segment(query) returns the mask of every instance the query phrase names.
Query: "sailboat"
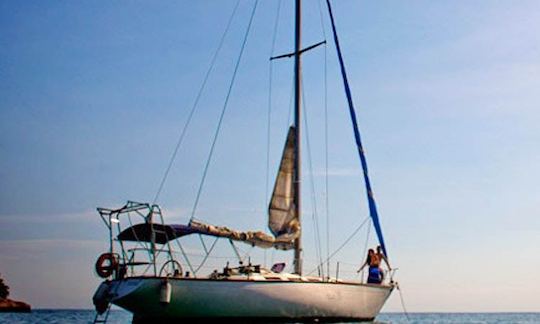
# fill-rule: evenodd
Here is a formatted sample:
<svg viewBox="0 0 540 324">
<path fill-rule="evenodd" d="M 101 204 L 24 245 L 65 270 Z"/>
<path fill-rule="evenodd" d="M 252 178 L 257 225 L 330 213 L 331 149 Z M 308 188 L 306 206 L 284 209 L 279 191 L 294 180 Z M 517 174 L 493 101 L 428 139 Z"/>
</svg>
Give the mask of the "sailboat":
<svg viewBox="0 0 540 324">
<path fill-rule="evenodd" d="M 209 224 L 192 219 L 188 224 L 166 224 L 159 205 L 130 201 L 119 209 L 98 208 L 99 213 L 108 230 L 109 250 L 98 258 L 95 269 L 98 275 L 105 279 L 99 286 L 93 297 L 97 313 L 95 322 L 105 322 L 112 304 L 133 313 L 133 323 L 172 321 L 182 319 L 213 319 L 249 321 L 336 321 L 373 321 L 396 286 L 390 274 L 380 283 L 366 283 L 359 281 L 344 281 L 336 278 L 304 275 L 302 263 L 301 153 L 301 62 L 302 53 L 322 43 L 302 49 L 301 38 L 301 0 L 295 0 L 295 48 L 293 53 L 283 56 L 294 57 L 294 121 L 288 130 L 280 164 L 268 210 L 268 225 L 271 235 L 261 231 L 240 231 L 226 227 Z M 275 264 L 270 270 L 250 262 L 233 268 L 227 263 L 222 271 L 215 271 L 204 277 L 195 275 L 194 271 L 184 271 L 186 267 L 192 268 L 190 264 L 181 263 L 172 248 L 172 242 L 191 235 L 209 236 L 228 240 L 234 248 L 235 242 L 242 242 L 258 248 L 288 250 L 294 251 L 294 272 L 288 273 L 283 272 L 284 264 Z M 383 253 L 387 255 L 376 206 L 367 171 L 367 164 L 361 142 L 351 95 L 329 0 L 327 4 L 347 98 L 356 142 L 364 178 L 370 215 Z M 130 215 L 134 215 L 143 221 L 134 224 Z M 130 222 L 128 227 L 121 226 L 125 222 Z"/>
</svg>

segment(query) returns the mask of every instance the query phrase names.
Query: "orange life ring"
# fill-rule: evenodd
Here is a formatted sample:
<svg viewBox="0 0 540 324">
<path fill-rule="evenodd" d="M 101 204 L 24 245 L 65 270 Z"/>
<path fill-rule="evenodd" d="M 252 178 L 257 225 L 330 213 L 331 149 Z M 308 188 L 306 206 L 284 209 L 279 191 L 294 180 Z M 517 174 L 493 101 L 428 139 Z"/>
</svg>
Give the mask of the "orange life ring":
<svg viewBox="0 0 540 324">
<path fill-rule="evenodd" d="M 114 254 L 110 253 L 104 253 L 99 256 L 99 257 L 96 262 L 95 267 L 96 273 L 102 278 L 106 278 L 112 275 L 114 271 L 118 270 L 118 262 L 117 258 Z"/>
</svg>

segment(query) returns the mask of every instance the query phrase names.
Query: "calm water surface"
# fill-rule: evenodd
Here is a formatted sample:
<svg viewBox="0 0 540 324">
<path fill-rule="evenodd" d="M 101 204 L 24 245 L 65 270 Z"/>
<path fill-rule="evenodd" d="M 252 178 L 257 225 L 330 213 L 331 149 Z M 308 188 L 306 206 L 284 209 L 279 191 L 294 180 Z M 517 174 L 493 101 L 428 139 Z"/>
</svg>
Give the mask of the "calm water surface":
<svg viewBox="0 0 540 324">
<path fill-rule="evenodd" d="M 415 313 L 409 314 L 409 321 L 404 314 L 396 313 L 383 313 L 377 317 L 376 324 L 387 323 L 473 323 L 481 324 L 496 323 L 540 323 L 540 313 Z M 93 310 L 36 310 L 31 313 L 25 314 L 9 313 L 11 314 L 0 313 L 0 323 L 92 323 L 94 319 L 95 314 Z M 113 310 L 110 315 L 108 323 L 131 323 L 131 314 L 127 312 L 119 310 Z"/>
</svg>

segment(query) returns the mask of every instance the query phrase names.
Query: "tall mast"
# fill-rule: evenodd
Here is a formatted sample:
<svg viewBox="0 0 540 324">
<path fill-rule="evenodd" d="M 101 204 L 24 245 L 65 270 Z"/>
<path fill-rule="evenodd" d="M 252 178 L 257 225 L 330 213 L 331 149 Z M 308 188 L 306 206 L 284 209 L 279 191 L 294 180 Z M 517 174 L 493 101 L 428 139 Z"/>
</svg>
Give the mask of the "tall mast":
<svg viewBox="0 0 540 324">
<path fill-rule="evenodd" d="M 295 83 L 295 116 L 294 120 L 295 132 L 295 156 L 294 197 L 294 203 L 297 220 L 301 225 L 301 136 L 300 128 L 301 130 L 301 0 L 296 0 L 295 39 L 295 69 L 294 73 Z M 301 226 L 300 224 L 300 232 L 295 241 L 294 266 L 294 272 L 300 276 L 302 273 L 302 261 Z"/>
</svg>

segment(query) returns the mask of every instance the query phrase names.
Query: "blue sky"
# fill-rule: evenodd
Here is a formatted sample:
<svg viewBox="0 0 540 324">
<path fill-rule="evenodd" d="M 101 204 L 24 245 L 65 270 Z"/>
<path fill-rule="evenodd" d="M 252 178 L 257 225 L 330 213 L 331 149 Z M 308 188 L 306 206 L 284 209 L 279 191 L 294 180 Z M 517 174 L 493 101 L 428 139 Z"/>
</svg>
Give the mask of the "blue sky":
<svg viewBox="0 0 540 324">
<path fill-rule="evenodd" d="M 335 1 L 334 9 L 389 253 L 411 311 L 540 311 L 537 301 L 540 235 L 539 199 L 540 125 L 540 4 L 536 1 L 376 1 Z M 128 199 L 151 202 L 235 1 L 135 2 L 81 2 L 1 1 L 0 14 L 0 271 L 12 287 L 13 297 L 27 300 L 36 307 L 91 307 L 91 295 L 99 280 L 93 273 L 94 260 L 106 247 L 106 232 L 94 209 L 98 206 L 119 207 Z M 277 1 L 262 1 L 259 5 L 196 217 L 214 223 L 245 229 L 264 228 L 269 55 Z M 159 202 L 172 222 L 187 221 L 252 3 L 243 0 Z M 333 46 L 328 46 L 330 157 L 330 244 L 333 249 L 367 216 L 362 182 Z M 306 54 L 304 78 L 319 221 L 324 234 L 324 116 L 323 77 L 324 47 Z M 274 61 L 270 178 L 274 175 L 285 136 L 290 99 L 292 60 Z M 288 53 L 292 47 L 292 5 L 283 1 L 275 54 Z M 316 1 L 305 1 L 305 45 L 323 40 Z M 365 231 L 334 259 L 352 270 L 363 258 Z M 306 190 L 305 218 L 306 268 L 314 264 L 312 205 Z M 384 310 L 400 311 L 399 300 L 395 293 Z M 275 260 L 290 260 L 290 254 L 276 254 Z M 306 164 L 306 189 L 311 181 Z"/>
</svg>

